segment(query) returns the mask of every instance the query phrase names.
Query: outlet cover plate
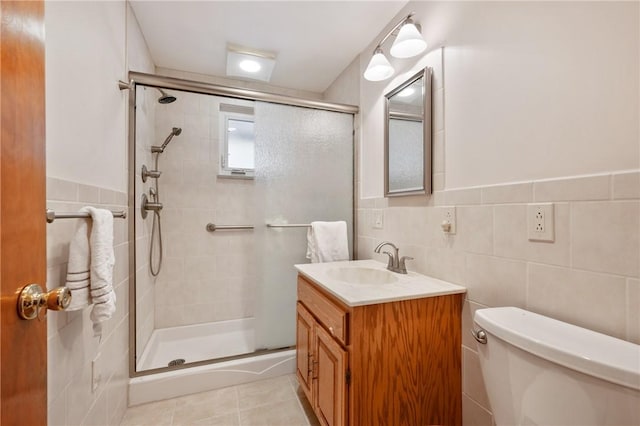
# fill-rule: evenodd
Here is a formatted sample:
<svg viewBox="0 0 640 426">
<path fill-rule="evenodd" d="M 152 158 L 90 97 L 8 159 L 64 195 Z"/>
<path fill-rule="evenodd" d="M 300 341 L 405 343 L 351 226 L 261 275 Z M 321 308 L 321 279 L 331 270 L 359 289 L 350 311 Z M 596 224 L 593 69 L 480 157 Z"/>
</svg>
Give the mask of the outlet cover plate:
<svg viewBox="0 0 640 426">
<path fill-rule="evenodd" d="M 372 227 L 375 229 L 383 229 L 384 225 L 384 210 L 380 209 L 378 210 L 374 210 L 373 213 L 373 222 Z"/>
<path fill-rule="evenodd" d="M 455 234 L 457 229 L 456 222 L 456 206 L 451 206 L 449 207 L 443 207 L 442 214 L 442 222 L 449 222 L 450 226 L 448 231 L 445 231 L 445 233 L 450 234 Z"/>
<path fill-rule="evenodd" d="M 544 203 L 540 204 L 529 204 L 527 207 L 527 232 L 529 241 L 548 242 L 554 242 L 555 238 L 554 227 L 554 207 L 553 203 Z"/>
</svg>

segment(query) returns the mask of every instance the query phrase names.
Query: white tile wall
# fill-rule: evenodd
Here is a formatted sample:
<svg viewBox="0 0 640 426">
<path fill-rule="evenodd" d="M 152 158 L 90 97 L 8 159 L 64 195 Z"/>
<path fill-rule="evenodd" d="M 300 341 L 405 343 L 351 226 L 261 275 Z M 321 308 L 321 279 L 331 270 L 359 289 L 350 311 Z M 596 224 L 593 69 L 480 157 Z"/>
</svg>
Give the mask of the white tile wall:
<svg viewBox="0 0 640 426">
<path fill-rule="evenodd" d="M 172 127 L 182 127 L 182 133 L 173 139 L 159 159 L 158 169 L 163 172 L 159 180 L 161 201 L 164 205 L 161 215 L 164 255 L 161 273 L 155 280 L 149 275 L 148 255 L 152 217 L 148 216 L 146 220 L 136 219 L 139 229 L 136 251 L 138 284 L 142 295 L 137 301 L 138 318 L 143 318 L 138 325 L 138 348 L 142 349 L 152 329 L 248 317 L 254 314 L 253 296 L 255 292 L 254 266 L 256 262 L 252 243 L 253 235 L 244 231 L 205 232 L 205 225 L 210 222 L 220 225 L 254 223 L 254 182 L 249 180 L 217 178 L 219 153 L 218 114 L 220 102 L 250 105 L 246 102 L 177 91 L 171 91 L 178 99 L 174 103 L 157 106 L 152 127 L 153 136 L 140 138 L 136 168 L 137 173 L 144 164 L 152 169 L 154 159 L 150 154 L 150 146 L 160 144 L 170 132 Z M 137 175 L 136 185 L 147 193 L 152 180 L 143 185 Z M 150 121 L 137 129 L 144 134 L 143 126 L 149 127 Z M 138 200 L 142 193 L 139 189 L 136 195 Z"/>
<path fill-rule="evenodd" d="M 640 251 L 640 203 L 637 188 L 637 170 L 619 174 L 588 176 L 541 182 L 523 182 L 511 185 L 490 186 L 450 191 L 438 191 L 421 202 L 410 197 L 387 200 L 381 198 L 360 200 L 358 208 L 358 258 L 384 258 L 373 255 L 373 247 L 384 239 L 399 244 L 402 254 L 417 258 L 407 263 L 409 269 L 466 286 L 468 291 L 463 312 L 463 411 L 464 425 L 491 425 L 493 421 L 478 363 L 475 342 L 467 336 L 475 309 L 498 306 L 516 306 L 640 344 L 640 282 L 638 278 Z M 530 242 L 527 236 L 526 203 L 535 200 L 554 200 L 555 243 Z M 455 235 L 444 236 L 440 227 L 443 205 L 456 205 L 457 231 Z M 384 214 L 384 229 L 373 229 L 373 211 Z M 584 184 L 593 184 L 595 188 L 575 190 Z M 533 199 L 533 191 L 537 188 L 538 197 Z M 546 195 L 542 198 L 541 187 Z"/>
<path fill-rule="evenodd" d="M 49 425 L 95 425 L 118 424 L 127 406 L 129 314 L 128 246 L 127 239 L 127 219 L 114 219 L 114 249 L 115 253 L 114 284 L 117 301 L 116 313 L 103 325 L 103 337 L 99 339 L 93 336 L 92 323 L 89 318 L 91 308 L 72 312 L 49 312 L 48 317 L 48 419 Z M 47 206 L 57 211 L 77 211 L 80 207 L 88 205 L 117 210 L 126 209 L 127 201 L 124 193 L 52 178 L 47 178 Z M 47 226 L 47 288 L 62 286 L 65 282 L 69 245 L 78 221 L 87 219 L 60 219 Z M 92 391 L 91 379 L 93 359 L 98 359 L 97 366 L 101 379 L 96 390 Z"/>
</svg>

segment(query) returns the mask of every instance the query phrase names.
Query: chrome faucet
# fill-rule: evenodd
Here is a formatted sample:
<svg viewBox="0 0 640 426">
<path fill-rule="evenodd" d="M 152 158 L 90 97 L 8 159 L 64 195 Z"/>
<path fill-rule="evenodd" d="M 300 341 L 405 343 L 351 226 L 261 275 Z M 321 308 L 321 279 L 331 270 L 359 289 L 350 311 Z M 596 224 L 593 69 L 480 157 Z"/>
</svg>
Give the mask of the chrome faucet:
<svg viewBox="0 0 640 426">
<path fill-rule="evenodd" d="M 383 246 L 388 245 L 393 249 L 393 253 L 386 251 L 382 252 L 388 256 L 388 262 L 387 269 L 393 272 L 404 274 L 408 274 L 407 273 L 405 262 L 407 260 L 413 260 L 413 258 L 408 256 L 399 257 L 399 249 L 393 243 L 385 241 L 379 244 L 374 250 L 375 253 L 379 253 Z"/>
</svg>

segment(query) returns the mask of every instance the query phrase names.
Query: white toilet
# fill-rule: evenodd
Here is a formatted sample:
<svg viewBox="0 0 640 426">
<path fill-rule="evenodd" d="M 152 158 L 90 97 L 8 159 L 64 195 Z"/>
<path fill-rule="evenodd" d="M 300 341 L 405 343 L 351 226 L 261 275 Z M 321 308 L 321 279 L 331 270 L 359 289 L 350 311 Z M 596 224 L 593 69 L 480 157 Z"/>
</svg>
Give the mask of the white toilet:
<svg viewBox="0 0 640 426">
<path fill-rule="evenodd" d="M 474 316 L 476 338 L 482 371 L 495 421 L 498 426 L 515 425 L 548 425 L 605 426 L 640 425 L 640 345 L 635 344 L 572 325 L 514 307 L 478 309 Z"/>
</svg>

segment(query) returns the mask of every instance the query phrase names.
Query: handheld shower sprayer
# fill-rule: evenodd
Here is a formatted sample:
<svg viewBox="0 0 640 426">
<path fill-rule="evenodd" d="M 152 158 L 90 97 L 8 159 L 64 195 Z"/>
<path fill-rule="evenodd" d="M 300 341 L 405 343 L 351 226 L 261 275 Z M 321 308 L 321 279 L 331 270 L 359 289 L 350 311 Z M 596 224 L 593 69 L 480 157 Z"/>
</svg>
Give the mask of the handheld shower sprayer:
<svg viewBox="0 0 640 426">
<path fill-rule="evenodd" d="M 166 147 L 172 139 L 174 136 L 178 136 L 182 133 L 182 129 L 177 127 L 174 127 L 169 135 L 165 140 L 161 146 L 152 146 L 151 148 L 151 152 L 154 153 L 163 153 Z"/>
</svg>

